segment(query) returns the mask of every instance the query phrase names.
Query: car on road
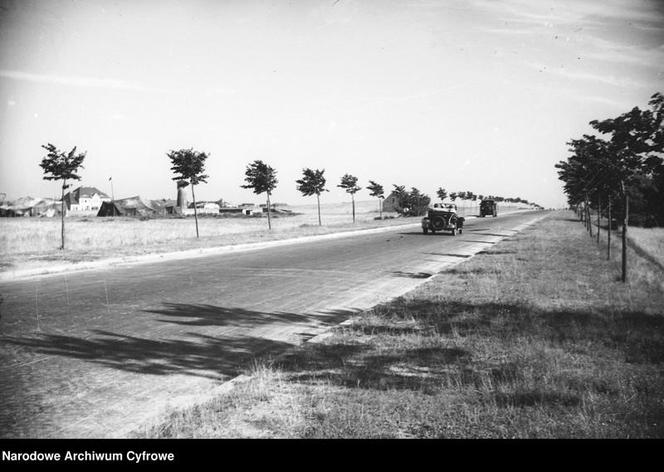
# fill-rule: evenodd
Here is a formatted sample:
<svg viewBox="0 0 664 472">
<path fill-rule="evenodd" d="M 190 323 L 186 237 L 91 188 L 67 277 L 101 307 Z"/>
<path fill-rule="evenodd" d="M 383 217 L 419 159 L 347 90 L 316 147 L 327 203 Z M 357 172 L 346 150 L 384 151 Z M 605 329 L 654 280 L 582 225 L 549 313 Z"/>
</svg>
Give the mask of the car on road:
<svg viewBox="0 0 664 472">
<path fill-rule="evenodd" d="M 488 215 L 495 217 L 497 216 L 497 202 L 492 199 L 483 199 L 480 204 L 480 212 L 479 216 L 484 217 Z"/>
<path fill-rule="evenodd" d="M 427 216 L 422 219 L 422 229 L 424 234 L 427 234 L 430 230 L 433 235 L 438 231 L 451 231 L 452 235 L 456 235 L 457 231 L 462 234 L 465 218 L 457 215 L 457 209 L 455 204 L 437 204 L 433 207 L 428 209 Z"/>
</svg>

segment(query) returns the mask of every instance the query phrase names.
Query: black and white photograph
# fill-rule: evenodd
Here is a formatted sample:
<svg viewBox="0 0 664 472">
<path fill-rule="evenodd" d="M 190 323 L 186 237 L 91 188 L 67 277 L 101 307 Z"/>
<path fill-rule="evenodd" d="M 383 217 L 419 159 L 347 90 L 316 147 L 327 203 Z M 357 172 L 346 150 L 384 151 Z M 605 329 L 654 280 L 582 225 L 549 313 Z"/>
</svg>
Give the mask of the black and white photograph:
<svg viewBox="0 0 664 472">
<path fill-rule="evenodd" d="M 374 440 L 379 439 L 663 439 L 664 429 L 664 1 L 653 0 L 0 0 L 0 431 L 2 464 L 37 462 L 169 463 L 179 458 L 160 441 L 151 449 L 104 448 L 105 441 L 244 439 Z M 96 442 L 48 451 L 13 440 L 91 440 Z"/>
</svg>

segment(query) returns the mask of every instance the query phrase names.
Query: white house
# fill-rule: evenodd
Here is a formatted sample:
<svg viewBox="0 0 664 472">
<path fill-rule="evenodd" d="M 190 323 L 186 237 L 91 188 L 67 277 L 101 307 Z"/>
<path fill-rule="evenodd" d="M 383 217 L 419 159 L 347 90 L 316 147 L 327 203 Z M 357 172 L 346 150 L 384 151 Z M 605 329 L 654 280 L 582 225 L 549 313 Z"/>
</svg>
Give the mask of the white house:
<svg viewBox="0 0 664 472">
<path fill-rule="evenodd" d="M 65 194 L 64 198 L 67 209 L 66 216 L 96 216 L 103 202 L 110 202 L 111 198 L 107 195 L 94 187 L 77 187 L 79 188 Z"/>
<path fill-rule="evenodd" d="M 209 214 L 214 215 L 220 213 L 220 207 L 218 203 L 214 202 L 208 202 L 203 201 L 199 202 L 196 202 L 196 213 L 200 215 L 205 214 Z M 194 215 L 194 204 L 189 202 L 188 208 L 184 209 L 183 212 L 184 215 Z"/>
</svg>

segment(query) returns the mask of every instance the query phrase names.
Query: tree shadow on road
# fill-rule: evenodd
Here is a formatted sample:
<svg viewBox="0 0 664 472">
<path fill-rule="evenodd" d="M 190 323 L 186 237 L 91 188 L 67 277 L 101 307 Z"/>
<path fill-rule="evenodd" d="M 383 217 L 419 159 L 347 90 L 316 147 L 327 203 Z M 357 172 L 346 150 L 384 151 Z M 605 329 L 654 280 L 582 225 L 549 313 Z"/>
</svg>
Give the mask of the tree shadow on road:
<svg viewBox="0 0 664 472">
<path fill-rule="evenodd" d="M 428 252 L 429 253 L 424 253 L 426 254 L 440 256 L 458 257 L 461 258 L 469 258 L 473 255 L 465 254 L 445 253 L 442 253 Z"/>
<path fill-rule="evenodd" d="M 485 236 L 502 237 L 506 237 L 513 236 L 514 233 L 506 234 L 497 233 L 477 232 L 472 232 L 472 234 L 473 236 L 478 235 Z"/>
<path fill-rule="evenodd" d="M 255 326 L 276 323 L 322 323 L 332 325 L 340 322 L 356 313 L 354 310 L 330 310 L 313 313 L 292 313 L 280 311 L 274 312 L 249 310 L 241 308 L 229 308 L 206 304 L 191 304 L 165 303 L 159 308 L 143 310 L 147 313 L 153 313 L 170 317 L 158 319 L 157 321 L 189 326 Z"/>
<path fill-rule="evenodd" d="M 87 331 L 86 337 L 44 333 L 19 337 L 4 337 L 3 341 L 9 345 L 28 349 L 42 355 L 66 357 L 129 372 L 156 375 L 183 374 L 210 378 L 231 377 L 243 372 L 249 362 L 258 357 L 278 355 L 297 344 L 297 340 L 288 342 L 241 334 L 215 334 L 214 328 L 226 326 L 262 326 L 279 323 L 281 329 L 285 323 L 297 324 L 292 334 L 294 338 L 302 338 L 309 334 L 303 332 L 303 324 L 316 326 L 337 324 L 355 312 L 351 310 L 334 310 L 311 314 L 286 313 L 282 312 L 271 313 L 206 305 L 165 304 L 164 308 L 146 311 L 179 318 L 189 317 L 189 319 L 162 319 L 158 321 L 194 327 L 213 327 L 202 332 L 185 332 L 173 333 L 171 338 L 151 338 L 100 330 Z"/>
<path fill-rule="evenodd" d="M 425 279 L 431 277 L 433 274 L 425 272 L 412 272 L 396 271 L 391 272 L 391 273 L 393 277 L 400 277 L 418 279 Z"/>
<path fill-rule="evenodd" d="M 5 339 L 6 342 L 32 349 L 43 355 L 52 356 L 63 356 L 129 372 L 156 375 L 183 374 L 211 378 L 216 378 L 236 375 L 241 371 L 241 367 L 255 357 L 267 352 L 282 351 L 293 344 L 252 337 L 214 337 L 202 335 L 191 335 L 186 339 L 155 340 L 97 330 L 91 338 L 83 338 L 51 334 L 28 338 Z"/>
</svg>

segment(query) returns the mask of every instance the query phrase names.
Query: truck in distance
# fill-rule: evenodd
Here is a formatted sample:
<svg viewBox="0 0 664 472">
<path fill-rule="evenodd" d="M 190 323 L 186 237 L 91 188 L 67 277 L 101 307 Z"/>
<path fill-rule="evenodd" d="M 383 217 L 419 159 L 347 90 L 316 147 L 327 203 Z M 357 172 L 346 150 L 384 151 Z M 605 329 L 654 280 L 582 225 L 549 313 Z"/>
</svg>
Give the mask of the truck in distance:
<svg viewBox="0 0 664 472">
<path fill-rule="evenodd" d="M 490 216 L 497 217 L 497 202 L 492 199 L 483 199 L 480 204 L 480 212 L 479 216 L 481 217 Z"/>
</svg>

